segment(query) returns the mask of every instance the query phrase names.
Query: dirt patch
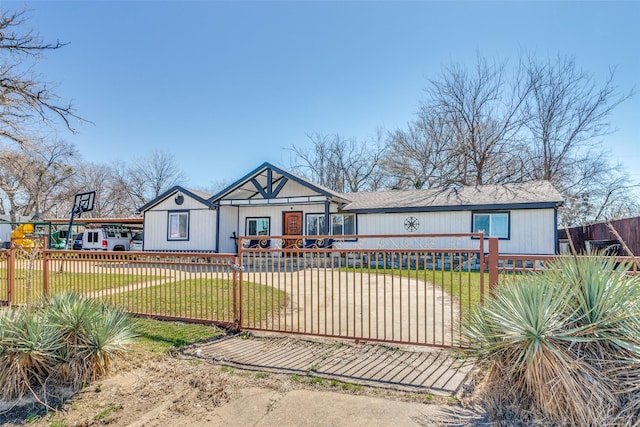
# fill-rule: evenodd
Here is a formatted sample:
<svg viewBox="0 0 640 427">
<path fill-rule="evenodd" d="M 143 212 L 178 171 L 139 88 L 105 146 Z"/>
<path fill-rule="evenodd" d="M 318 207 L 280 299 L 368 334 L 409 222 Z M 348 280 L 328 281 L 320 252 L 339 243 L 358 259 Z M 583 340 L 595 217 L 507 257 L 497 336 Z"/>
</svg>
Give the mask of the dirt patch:
<svg viewBox="0 0 640 427">
<path fill-rule="evenodd" d="M 228 403 L 241 401 L 256 390 L 263 390 L 277 396 L 299 389 L 330 391 L 337 393 L 382 397 L 391 400 L 445 405 L 455 412 L 460 406 L 454 401 L 429 395 L 368 387 L 349 387 L 327 381 L 319 382 L 310 378 L 281 374 L 242 371 L 218 365 L 182 354 L 164 355 L 145 352 L 136 352 L 128 355 L 111 376 L 89 385 L 74 396 L 61 402 L 49 401 L 58 407 L 58 411 L 46 413 L 38 404 L 27 404 L 7 410 L 0 414 L 0 424 L 8 426 L 28 425 L 33 426 L 95 426 L 100 425 L 133 426 L 218 425 L 220 420 L 214 410 Z"/>
</svg>

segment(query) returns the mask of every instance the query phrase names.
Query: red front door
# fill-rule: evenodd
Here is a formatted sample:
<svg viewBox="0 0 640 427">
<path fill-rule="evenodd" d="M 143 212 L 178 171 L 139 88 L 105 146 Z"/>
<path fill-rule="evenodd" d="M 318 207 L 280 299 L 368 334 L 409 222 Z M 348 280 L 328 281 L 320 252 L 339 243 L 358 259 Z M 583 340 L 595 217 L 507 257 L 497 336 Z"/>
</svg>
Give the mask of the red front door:
<svg viewBox="0 0 640 427">
<path fill-rule="evenodd" d="M 302 226 L 302 218 L 303 216 L 301 211 L 287 211 L 283 213 L 283 236 L 301 236 L 303 231 Z M 301 247 L 303 243 L 297 239 L 283 239 L 283 248 L 288 248 Z"/>
</svg>

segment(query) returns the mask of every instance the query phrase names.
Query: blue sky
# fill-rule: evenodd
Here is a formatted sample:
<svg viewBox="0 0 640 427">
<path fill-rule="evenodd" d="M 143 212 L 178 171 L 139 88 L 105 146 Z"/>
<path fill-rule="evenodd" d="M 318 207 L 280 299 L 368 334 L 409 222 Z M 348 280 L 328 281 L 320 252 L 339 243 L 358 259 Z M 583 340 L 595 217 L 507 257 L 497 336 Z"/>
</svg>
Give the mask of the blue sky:
<svg viewBox="0 0 640 427">
<path fill-rule="evenodd" d="M 308 145 L 307 133 L 320 132 L 363 140 L 373 136 L 378 128 L 390 130 L 405 126 L 415 115 L 427 78 L 438 76 L 442 66 L 453 61 L 473 65 L 477 54 L 514 62 L 522 50 L 542 56 L 573 55 L 578 65 L 602 82 L 611 67 L 618 67 L 615 81 L 622 91 L 640 87 L 640 2 L 293 2 L 190 2 L 146 1 L 114 2 L 2 1 L 3 8 L 29 7 L 29 24 L 47 41 L 59 40 L 70 45 L 48 54 L 37 69 L 47 80 L 55 82 L 59 96 L 72 100 L 79 114 L 94 123 L 80 126 L 78 135 L 60 134 L 75 145 L 85 159 L 101 163 L 147 156 L 155 147 L 171 154 L 187 176 L 186 186 L 204 189 L 219 181 L 236 179 L 266 161 L 286 167 L 290 164 L 288 147 Z M 640 94 L 616 108 L 610 122 L 619 131 L 603 140 L 614 160 L 622 161 L 637 180 L 640 176 Z"/>
</svg>

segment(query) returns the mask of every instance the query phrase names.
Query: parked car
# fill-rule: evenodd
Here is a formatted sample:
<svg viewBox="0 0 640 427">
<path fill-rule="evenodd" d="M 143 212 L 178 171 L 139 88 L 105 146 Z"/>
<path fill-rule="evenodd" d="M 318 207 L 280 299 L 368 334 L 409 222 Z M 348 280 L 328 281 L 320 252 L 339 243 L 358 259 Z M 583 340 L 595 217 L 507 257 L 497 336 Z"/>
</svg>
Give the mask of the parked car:
<svg viewBox="0 0 640 427">
<path fill-rule="evenodd" d="M 81 250 L 82 248 L 83 233 L 79 233 L 75 235 L 74 238 L 72 249 L 75 250 Z"/>
<path fill-rule="evenodd" d="M 117 227 L 104 227 L 102 228 L 85 230 L 83 233 L 82 248 L 84 250 L 96 250 L 119 251 L 129 251 L 129 243 L 132 237 L 132 234 L 130 230 Z"/>
<path fill-rule="evenodd" d="M 133 237 L 130 241 L 130 251 L 142 251 L 143 249 L 143 234 L 144 233 L 140 232 L 139 233 L 135 233 Z"/>
</svg>

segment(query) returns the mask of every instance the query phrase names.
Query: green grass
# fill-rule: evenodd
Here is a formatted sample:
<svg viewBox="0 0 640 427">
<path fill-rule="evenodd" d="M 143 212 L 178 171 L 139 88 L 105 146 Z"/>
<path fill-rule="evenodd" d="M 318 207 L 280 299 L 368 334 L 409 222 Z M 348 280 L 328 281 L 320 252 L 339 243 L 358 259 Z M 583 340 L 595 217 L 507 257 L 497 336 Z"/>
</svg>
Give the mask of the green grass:
<svg viewBox="0 0 640 427">
<path fill-rule="evenodd" d="M 196 318 L 232 322 L 233 314 L 232 281 L 220 279 L 209 279 L 205 281 L 198 279 L 190 279 L 177 282 L 158 285 L 119 294 L 105 298 L 125 305 L 129 311 L 140 313 L 153 313 L 170 316 Z M 264 319 L 277 312 L 286 305 L 287 295 L 284 291 L 275 290 L 271 287 L 247 282 L 243 282 L 243 309 L 247 318 L 258 320 Z M 254 298 L 258 294 L 262 298 Z"/>
<path fill-rule="evenodd" d="M 161 276 L 144 276 L 133 274 L 97 273 L 99 272 L 84 273 L 64 272 L 62 273 L 51 271 L 49 276 L 50 280 L 49 290 L 51 293 L 68 292 L 74 292 L 82 294 L 114 288 L 118 288 L 141 282 L 158 279 Z M 28 270 L 18 268 L 15 272 L 14 298 L 12 303 L 17 304 L 22 304 L 27 302 L 27 288 L 29 277 Z M 43 274 L 42 270 L 34 270 L 30 278 L 31 293 L 30 300 L 37 300 L 43 292 Z M 0 280 L 6 280 L 6 269 L 0 269 Z"/>
<path fill-rule="evenodd" d="M 480 282 L 482 273 L 473 271 L 439 270 L 417 269 L 407 269 L 364 267 L 362 268 L 345 268 L 340 269 L 356 275 L 363 274 L 372 274 L 391 275 L 401 278 L 415 279 L 432 283 L 442 289 L 461 302 L 461 306 L 466 310 L 478 304 L 481 299 L 481 287 Z M 486 298 L 489 295 L 488 280 L 488 274 L 485 274 L 484 281 L 484 292 Z"/>
<path fill-rule="evenodd" d="M 161 321 L 152 319 L 136 318 L 136 331 L 139 335 L 135 340 L 136 347 L 148 351 L 162 353 L 166 353 L 174 349 L 178 349 L 192 343 L 205 342 L 224 334 L 224 330 L 213 326 L 198 324 L 193 324 L 178 322 Z"/>
</svg>

